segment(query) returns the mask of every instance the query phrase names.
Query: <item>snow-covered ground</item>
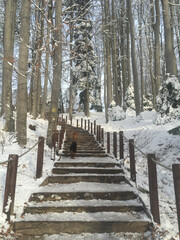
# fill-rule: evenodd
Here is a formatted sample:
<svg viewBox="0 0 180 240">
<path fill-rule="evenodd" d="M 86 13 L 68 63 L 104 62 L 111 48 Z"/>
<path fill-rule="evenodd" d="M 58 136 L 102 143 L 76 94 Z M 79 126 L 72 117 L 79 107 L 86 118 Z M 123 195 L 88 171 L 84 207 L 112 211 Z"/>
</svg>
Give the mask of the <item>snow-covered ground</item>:
<svg viewBox="0 0 180 240">
<path fill-rule="evenodd" d="M 92 112 L 90 119 L 93 123 L 94 120 L 104 128 L 105 132 L 123 131 L 126 138 L 129 139 L 133 138 L 136 146 L 143 152 L 136 151 L 137 187 L 148 191 L 148 184 L 147 163 L 146 154 L 151 153 L 156 154 L 157 160 L 171 168 L 173 163 L 180 163 L 180 136 L 176 136 L 168 134 L 168 130 L 180 125 L 180 122 L 174 120 L 173 122 L 162 125 L 154 125 L 153 120 L 156 114 L 153 110 L 152 112 L 143 112 L 140 116 L 136 118 L 134 112 L 128 112 L 125 120 L 117 121 L 111 121 L 106 125 L 105 120 L 104 113 L 98 113 Z M 51 174 L 53 163 L 51 159 L 51 151 L 45 144 L 45 149 L 43 171 L 43 177 L 39 179 L 35 179 L 36 171 L 37 146 L 25 155 L 19 158 L 14 212 L 18 218 L 22 213 L 24 205 L 28 200 L 31 193 L 37 191 L 38 187 L 47 176 Z M 173 180 L 172 172 L 157 165 L 160 209 L 161 227 L 157 226 L 158 232 L 156 235 L 156 239 L 163 239 L 167 240 L 172 239 L 179 239 L 178 234 L 178 229 Z M 28 127 L 28 143 L 26 148 L 19 147 L 16 141 L 15 135 L 6 134 L 2 129 L 4 124 L 2 117 L 0 120 L 0 162 L 7 160 L 9 154 L 16 154 L 20 155 L 25 152 L 30 148 L 38 141 L 38 137 L 42 136 L 46 137 L 48 121 L 40 119 L 34 120 L 28 115 L 28 124 L 36 125 L 36 131 L 30 130 Z M 0 165 L 0 210 L 0 239 L 5 238 L 1 233 L 6 233 L 8 226 L 5 214 L 2 213 L 7 165 Z M 81 234 L 83 235 L 74 236 L 73 239 L 78 240 L 84 239 L 88 240 L 107 239 L 133 239 L 134 235 L 126 236 L 115 234 L 99 234 L 91 236 L 91 234 Z M 125 140 L 125 154 L 124 161 L 126 176 L 129 177 L 129 163 L 128 144 Z M 147 193 L 142 193 L 140 190 L 139 193 L 149 209 L 149 197 Z M 47 239 L 71 239 L 68 235 L 55 236 L 47 237 Z M 73 122 L 76 126 L 76 119 L 83 118 L 83 113 L 75 115 Z"/>
</svg>

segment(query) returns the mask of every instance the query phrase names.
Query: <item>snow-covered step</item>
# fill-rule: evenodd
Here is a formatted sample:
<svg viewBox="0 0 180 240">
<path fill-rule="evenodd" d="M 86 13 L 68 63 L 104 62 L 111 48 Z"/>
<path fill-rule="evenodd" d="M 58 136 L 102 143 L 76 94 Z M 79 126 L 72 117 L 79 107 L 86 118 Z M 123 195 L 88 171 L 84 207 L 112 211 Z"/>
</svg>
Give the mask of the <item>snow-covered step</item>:
<svg viewBox="0 0 180 240">
<path fill-rule="evenodd" d="M 68 161 L 59 161 L 54 163 L 54 167 L 70 167 L 68 166 L 73 167 L 90 167 L 88 168 L 92 167 L 101 168 L 103 167 L 104 168 L 108 168 L 117 167 L 118 165 L 117 163 L 111 162 L 102 162 L 104 161 L 99 162 L 95 162 L 92 160 L 88 162 L 76 161 L 75 162 L 73 158 L 73 162 L 72 160 L 67 162 Z"/>
<path fill-rule="evenodd" d="M 92 174 L 90 173 L 101 174 L 116 174 L 124 172 L 121 170 L 123 169 L 117 168 L 94 168 L 82 167 L 84 168 L 78 167 L 60 167 L 62 168 L 57 167 L 55 168 L 53 168 L 52 171 L 53 174 L 63 174 L 80 173 L 88 173 Z"/>
<path fill-rule="evenodd" d="M 55 175 L 47 177 L 41 185 L 42 186 L 46 185 L 50 183 L 54 183 L 65 184 L 81 182 L 90 182 L 109 183 L 120 183 L 123 181 L 125 181 L 125 177 L 124 174 L 93 174 L 85 173 L 79 174 L 75 173 L 77 174 L 69 174 Z"/>
<path fill-rule="evenodd" d="M 75 157 L 104 157 L 109 156 L 105 153 L 91 153 L 85 152 L 83 153 L 76 153 Z M 70 157 L 70 154 L 68 153 L 64 154 L 63 152 L 61 155 L 62 156 Z"/>
<path fill-rule="evenodd" d="M 105 151 L 101 149 L 88 149 L 90 148 L 86 149 L 79 149 L 77 146 L 77 154 L 80 153 L 78 154 L 83 153 L 89 153 L 96 154 L 105 153 Z M 63 150 L 63 154 L 68 154 L 69 153 L 69 149 L 65 150 Z"/>
<path fill-rule="evenodd" d="M 67 212 L 63 213 L 59 213 L 37 214 L 34 215 L 30 214 L 25 214 L 22 219 L 16 219 L 13 226 L 13 230 L 17 233 L 32 235 L 56 234 L 65 233 L 78 234 L 83 232 L 94 233 L 124 232 L 145 232 L 150 229 L 151 223 L 148 217 L 144 213 L 140 212 L 125 213 L 109 212 L 87 213 L 78 213 Z"/>
<path fill-rule="evenodd" d="M 94 200 L 64 200 L 53 202 L 29 202 L 25 208 L 23 213 L 39 214 L 51 212 L 56 212 L 60 213 L 65 212 L 128 212 L 132 211 L 139 212 L 143 211 L 143 204 L 139 201 L 137 199 L 124 201 L 98 200 L 92 199 Z"/>
<path fill-rule="evenodd" d="M 133 199 L 137 197 L 137 195 L 135 192 L 133 187 L 132 187 L 128 184 L 113 184 L 85 182 L 77 182 L 79 183 L 67 184 L 50 184 L 39 189 L 41 191 L 33 193 L 30 198 L 30 201 L 47 201 L 68 200 L 72 200 L 83 199 L 87 200 L 96 199 L 119 200 L 128 200 Z"/>
</svg>

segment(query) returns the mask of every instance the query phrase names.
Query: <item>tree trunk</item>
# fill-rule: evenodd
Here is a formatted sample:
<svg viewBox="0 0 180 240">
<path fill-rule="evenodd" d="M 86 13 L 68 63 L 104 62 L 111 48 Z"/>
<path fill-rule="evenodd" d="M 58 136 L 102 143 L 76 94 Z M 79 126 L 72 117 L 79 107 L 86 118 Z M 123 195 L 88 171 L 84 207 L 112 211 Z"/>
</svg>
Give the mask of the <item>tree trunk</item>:
<svg viewBox="0 0 180 240">
<path fill-rule="evenodd" d="M 120 26 L 120 30 L 119 34 L 120 38 L 120 47 L 121 51 L 120 52 L 121 56 L 122 76 L 123 94 L 123 104 L 124 102 L 125 95 L 128 85 L 128 77 L 127 73 L 130 72 L 130 67 L 128 72 L 128 67 L 127 65 L 128 61 L 128 57 L 127 50 L 128 52 L 129 43 L 127 43 L 127 36 L 129 36 L 129 33 L 127 33 L 128 24 L 129 23 L 125 24 L 126 14 L 125 5 L 125 1 L 122 1 L 121 4 L 121 9 L 119 25 Z M 120 68 L 120 60 L 119 62 L 119 70 Z M 120 76 L 121 78 L 121 74 L 120 72 Z M 120 85 L 121 87 L 121 82 Z M 119 57 L 120 59 L 120 56 Z"/>
<path fill-rule="evenodd" d="M 141 111 L 143 111 L 143 107 L 144 103 L 143 102 L 145 93 L 144 82 L 144 75 L 143 68 L 144 70 L 143 63 L 143 51 L 142 47 L 143 49 L 142 42 L 142 27 L 143 11 L 143 5 L 141 1 L 140 5 L 139 14 L 139 37 L 140 37 L 139 41 L 140 55 L 139 53 L 140 57 L 140 67 L 141 83 Z"/>
<path fill-rule="evenodd" d="M 159 0 L 155 0 L 156 16 L 156 21 L 154 27 L 155 44 L 155 58 L 154 56 L 155 62 L 155 76 L 156 92 L 156 96 L 158 95 L 160 86 L 161 84 L 161 78 L 162 78 L 161 74 L 160 57 L 160 41 L 159 37 L 160 27 L 160 13 Z"/>
<path fill-rule="evenodd" d="M 106 66 L 107 84 L 107 106 L 109 109 L 109 106 L 112 100 L 112 87 L 111 70 L 111 63 L 110 46 L 110 27 L 109 10 L 109 0 L 105 0 L 104 4 L 105 14 L 105 20 L 106 38 L 105 42 L 106 52 Z"/>
<path fill-rule="evenodd" d="M 50 115 L 48 124 L 47 139 L 47 145 L 51 147 L 51 141 L 53 132 L 55 131 L 57 127 L 58 107 L 59 94 L 61 89 L 60 88 L 61 79 L 62 71 L 62 34 L 61 30 L 62 26 L 62 1 L 60 1 L 62 0 L 56 1 L 55 19 L 54 44 L 54 48 L 53 63 L 54 67 L 53 78 L 52 89 L 51 96 Z"/>
<path fill-rule="evenodd" d="M 41 114 L 41 118 L 46 118 L 46 109 L 47 93 L 48 87 L 49 71 L 49 57 L 50 53 L 49 55 L 50 49 L 49 45 L 50 39 L 50 25 L 48 22 L 47 25 L 46 42 L 45 40 L 46 48 L 46 52 L 45 69 L 45 78 L 43 92 L 42 103 Z M 48 16 L 48 20 L 51 21 L 51 0 L 49 2 Z"/>
<path fill-rule="evenodd" d="M 72 72 L 73 63 L 72 56 L 73 56 L 72 52 L 73 48 L 72 49 L 73 37 L 73 23 L 71 20 L 70 25 L 70 82 L 69 97 L 69 119 L 73 118 L 72 117 L 73 109 L 73 70 Z M 73 20 L 73 11 L 71 11 L 71 17 Z M 73 5 L 73 0 L 71 0 L 71 8 Z"/>
<path fill-rule="evenodd" d="M 13 69 L 11 65 L 13 65 L 14 42 L 15 23 L 16 15 L 16 11 L 17 1 L 15 0 L 7 0 L 6 3 L 5 10 L 6 8 L 5 15 L 4 36 L 4 42 L 3 40 L 4 46 L 4 52 L 3 73 L 3 95 L 4 97 L 3 108 L 5 112 L 5 125 L 4 130 L 10 132 L 14 132 L 15 130 L 15 122 L 13 117 L 12 102 L 12 77 Z"/>
<path fill-rule="evenodd" d="M 106 123 L 107 123 L 109 119 L 108 117 L 108 113 L 107 98 L 107 79 L 106 70 L 107 68 L 106 63 L 107 65 L 106 60 L 106 49 L 105 42 L 106 36 L 105 38 L 105 34 L 103 31 L 103 47 L 104 63 L 104 97 L 105 113 Z M 102 27 L 104 31 L 105 29 L 105 4 L 104 0 L 101 0 L 101 4 L 102 16 Z"/>
<path fill-rule="evenodd" d="M 44 17 L 42 11 L 43 10 L 38 9 L 38 10 L 36 9 L 35 17 L 36 19 L 37 28 L 36 47 L 36 58 L 35 67 L 36 65 L 35 74 L 35 78 L 33 96 L 33 117 L 35 120 L 38 116 L 40 112 L 41 98 L 42 89 L 41 84 L 41 61 L 42 51 L 41 49 L 43 41 L 44 29 Z M 44 9 L 44 7 L 45 1 L 43 0 L 40 2 L 37 0 L 37 5 L 42 9 Z"/>
<path fill-rule="evenodd" d="M 117 30 L 116 26 L 117 24 L 117 20 L 115 16 L 115 13 L 114 0 L 112 0 L 112 22 L 113 20 L 112 29 L 112 61 L 113 77 L 113 87 L 114 99 L 116 103 L 116 105 L 119 105 L 119 101 L 118 88 L 118 81 L 117 64 L 117 36 L 116 34 Z"/>
<path fill-rule="evenodd" d="M 88 46 L 87 31 L 87 23 L 86 25 L 86 38 L 85 42 L 86 46 L 86 82 L 85 97 L 84 108 L 85 116 L 88 117 L 90 116 L 89 107 L 89 78 L 88 63 Z"/>
<path fill-rule="evenodd" d="M 136 57 L 135 44 L 134 27 L 134 22 L 132 13 L 131 4 L 131 0 L 127 0 L 128 18 L 130 25 L 131 43 L 131 49 L 132 67 L 133 73 L 134 85 L 135 103 L 136 111 L 136 115 L 139 115 L 140 113 L 140 104 L 139 87 L 138 73 L 137 68 L 137 61 Z"/>
<path fill-rule="evenodd" d="M 28 0 L 23 0 L 22 4 L 21 13 L 21 23 L 20 36 L 22 40 L 21 40 L 19 48 L 19 62 L 18 66 L 19 70 L 18 79 L 17 102 L 17 136 L 18 144 L 21 145 L 25 145 L 27 142 L 27 70 L 28 54 L 29 36 L 30 20 L 30 16 L 31 2 Z"/>
<path fill-rule="evenodd" d="M 169 2 L 168 0 L 161 0 L 163 11 L 164 29 L 165 47 L 165 53 L 166 69 L 166 73 L 170 73 L 168 74 L 173 75 L 177 76 L 177 67 L 176 60 L 173 47 L 173 41 L 171 28 L 170 19 Z"/>
</svg>

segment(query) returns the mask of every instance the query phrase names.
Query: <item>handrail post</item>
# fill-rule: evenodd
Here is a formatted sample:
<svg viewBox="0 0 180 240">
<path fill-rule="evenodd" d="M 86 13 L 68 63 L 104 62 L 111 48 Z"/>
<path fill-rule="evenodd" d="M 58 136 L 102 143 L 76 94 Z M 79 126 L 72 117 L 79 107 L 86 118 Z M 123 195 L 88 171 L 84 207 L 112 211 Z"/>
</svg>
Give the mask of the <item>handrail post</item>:
<svg viewBox="0 0 180 240">
<path fill-rule="evenodd" d="M 107 132 L 107 153 L 110 153 L 110 132 Z"/>
<path fill-rule="evenodd" d="M 84 121 L 84 126 L 86 131 L 86 118 Z"/>
<path fill-rule="evenodd" d="M 159 204 L 158 195 L 158 191 L 157 176 L 156 163 L 151 159 L 155 159 L 155 154 L 149 154 L 147 155 L 148 163 L 149 180 L 149 184 L 150 200 L 150 206 L 154 221 L 159 224 L 160 224 Z"/>
<path fill-rule="evenodd" d="M 70 118 L 70 123 L 72 127 L 72 115 Z"/>
<path fill-rule="evenodd" d="M 36 174 L 36 178 L 38 178 L 42 177 L 43 164 L 44 148 L 44 137 L 39 137 L 38 149 L 37 156 L 37 163 Z"/>
<path fill-rule="evenodd" d="M 104 128 L 102 128 L 101 131 L 101 141 L 103 148 L 104 146 Z"/>
<path fill-rule="evenodd" d="M 52 146 L 51 146 L 53 150 L 54 148 L 54 154 L 53 158 L 51 157 L 52 160 L 55 160 L 55 154 L 56 148 L 56 144 L 58 141 L 58 134 L 59 134 L 57 130 L 53 132 L 52 137 Z M 64 123 L 62 121 L 62 133 L 64 128 Z"/>
<path fill-rule="evenodd" d="M 136 182 L 136 173 L 135 164 L 135 160 L 134 145 L 134 141 L 135 140 L 131 139 L 129 141 L 129 148 L 130 160 L 130 164 L 131 180 L 134 182 Z"/>
<path fill-rule="evenodd" d="M 180 187 L 179 189 L 180 183 L 180 164 L 173 164 L 172 167 L 173 173 L 174 185 L 175 193 L 176 203 L 177 213 L 178 221 L 179 233 L 180 231 Z"/>
<path fill-rule="evenodd" d="M 99 141 L 99 125 L 97 125 L 96 128 L 96 134 L 97 132 L 96 136 L 96 140 Z"/>
<path fill-rule="evenodd" d="M 90 120 L 88 120 L 88 131 L 90 131 Z"/>
<path fill-rule="evenodd" d="M 120 159 L 124 159 L 124 142 L 123 135 L 123 131 L 120 131 L 119 134 L 119 145 L 120 155 Z"/>
<path fill-rule="evenodd" d="M 96 135 L 96 120 L 94 120 L 94 135 Z"/>
<path fill-rule="evenodd" d="M 59 150 L 61 150 L 61 148 L 63 140 L 63 135 L 62 137 L 63 133 L 63 132 L 62 128 L 59 132 Z"/>
<path fill-rule="evenodd" d="M 113 153 L 115 158 L 117 158 L 117 132 L 113 132 Z"/>
<path fill-rule="evenodd" d="M 100 145 L 102 141 L 101 129 L 101 125 L 99 125 L 99 141 Z"/>
<path fill-rule="evenodd" d="M 7 172 L 6 177 L 6 181 L 4 197 L 3 210 L 4 213 L 7 214 L 7 221 L 10 221 L 10 216 L 13 214 L 14 208 L 15 191 L 16 185 L 17 172 L 18 162 L 18 155 L 11 155 L 13 154 L 9 155 L 9 160 L 12 159 L 12 160 L 8 162 Z M 9 209 L 6 209 L 9 203 L 7 203 L 11 200 L 9 207 Z"/>
</svg>

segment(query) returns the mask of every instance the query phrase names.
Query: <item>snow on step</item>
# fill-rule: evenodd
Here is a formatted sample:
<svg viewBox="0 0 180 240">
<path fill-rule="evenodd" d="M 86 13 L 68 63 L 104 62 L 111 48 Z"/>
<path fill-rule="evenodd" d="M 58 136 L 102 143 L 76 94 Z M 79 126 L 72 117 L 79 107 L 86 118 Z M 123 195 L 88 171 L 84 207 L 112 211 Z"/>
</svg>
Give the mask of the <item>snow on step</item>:
<svg viewBox="0 0 180 240">
<path fill-rule="evenodd" d="M 77 182 L 79 183 L 65 184 L 50 184 L 46 186 L 40 187 L 38 192 L 77 192 L 109 192 L 109 191 L 113 192 L 122 191 L 120 192 L 127 191 L 133 191 L 134 193 L 135 189 L 133 187 L 128 184 L 124 183 L 118 184 L 112 184 L 100 183 L 92 182 L 94 183 L 84 182 Z"/>
<path fill-rule="evenodd" d="M 65 233 L 78 234 L 84 232 L 94 233 L 117 232 L 128 232 L 126 231 L 135 232 L 144 232 L 149 230 L 150 222 L 146 215 L 143 213 L 138 213 L 134 212 L 130 213 L 104 212 L 90 213 L 79 213 L 65 212 L 63 213 L 53 213 L 30 215 L 32 214 L 25 214 L 22 219 L 17 219 L 14 223 L 14 230 L 18 233 L 33 235 L 56 234 Z"/>
<path fill-rule="evenodd" d="M 68 211 L 71 212 L 105 212 L 103 211 L 112 212 L 127 212 L 134 211 L 139 212 L 143 211 L 143 204 L 138 201 L 137 199 L 124 201 L 98 200 L 92 199 L 94 200 L 65 200 L 67 201 L 62 200 L 53 202 L 52 201 L 42 202 L 35 203 L 37 202 L 32 202 L 28 203 L 28 206 L 24 209 L 24 213 L 28 213 L 39 214 L 50 212 L 58 212 L 60 213 Z"/>
<path fill-rule="evenodd" d="M 148 219 L 147 215 L 142 212 L 121 213 L 117 212 L 106 212 L 88 213 L 84 213 L 86 212 L 80 213 L 65 212 L 63 213 L 53 213 L 39 214 L 33 215 L 35 214 L 25 214 L 22 219 L 21 217 L 20 217 L 15 220 L 15 222 L 20 221 L 25 221 L 23 222 L 30 221 L 35 221 L 33 222 L 40 221 L 45 221 L 49 222 L 51 221 L 55 222 L 66 221 L 81 221 L 88 222 L 92 221 L 93 222 L 102 221 L 107 222 L 105 221 L 120 222 L 129 222 L 140 221 L 138 220 L 149 222 L 149 217 Z"/>
<path fill-rule="evenodd" d="M 55 201 L 39 202 L 33 202 L 33 201 L 28 203 L 28 206 L 31 207 L 59 207 L 76 206 L 133 206 L 142 206 L 142 204 L 138 199 L 122 201 L 118 201 L 114 200 L 115 201 L 109 200 L 104 200 L 94 199 L 92 200 L 66 200 L 62 200 L 54 202 Z"/>
<path fill-rule="evenodd" d="M 91 162 L 100 163 L 107 163 L 105 162 L 110 163 L 108 162 L 112 163 L 116 163 L 117 165 L 117 160 L 113 158 L 106 156 L 108 157 L 103 158 L 93 157 L 94 158 L 90 158 L 74 157 L 76 158 L 72 160 L 71 158 L 62 157 L 59 162 L 63 162 L 61 163 L 65 162 L 64 163 L 70 162 L 74 163 L 72 162 L 88 162 L 93 163 Z"/>
</svg>

